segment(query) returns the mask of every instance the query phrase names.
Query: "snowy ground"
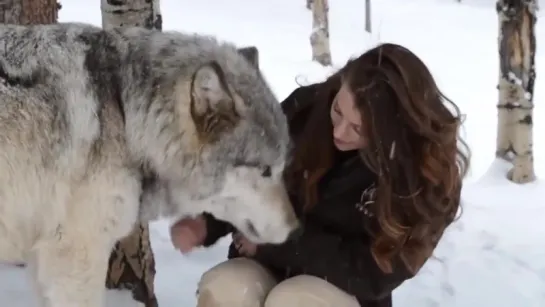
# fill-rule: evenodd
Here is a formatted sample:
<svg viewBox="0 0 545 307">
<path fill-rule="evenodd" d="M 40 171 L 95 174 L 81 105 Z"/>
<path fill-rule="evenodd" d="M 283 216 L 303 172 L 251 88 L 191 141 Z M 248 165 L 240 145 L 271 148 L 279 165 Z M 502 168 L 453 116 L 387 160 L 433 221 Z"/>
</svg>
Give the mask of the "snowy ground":
<svg viewBox="0 0 545 307">
<path fill-rule="evenodd" d="M 510 307 L 517 306 L 532 307 L 545 306 L 545 222 L 545 208 L 539 201 L 545 201 L 545 180 L 519 187 L 503 179 L 509 166 L 494 159 L 498 68 L 497 49 L 497 19 L 493 0 L 464 0 L 461 4 L 454 0 L 389 0 L 373 1 L 373 36 L 364 32 L 364 0 L 329 1 L 332 51 L 335 65 L 340 66 L 349 58 L 380 42 L 395 42 L 406 46 L 418 54 L 431 68 L 444 92 L 459 105 L 466 115 L 465 134 L 473 152 L 471 173 L 463 192 L 464 210 L 462 218 L 451 227 L 438 248 L 434 259 L 430 260 L 417 277 L 403 284 L 395 293 L 395 306 L 454 307 Z M 284 98 L 298 85 L 321 80 L 330 72 L 310 62 L 309 34 L 311 26 L 311 16 L 303 0 L 286 0 L 264 1 L 238 0 L 223 1 L 213 0 L 161 0 L 165 28 L 214 34 L 242 45 L 256 45 L 260 50 L 261 67 L 280 99 Z M 225 257 L 228 240 L 209 250 L 199 250 L 188 256 L 181 256 L 170 247 L 166 222 L 157 222 L 152 225 L 152 241 L 157 260 L 157 292 L 161 307 L 191 307 L 195 305 L 194 294 L 197 280 L 202 272 Z M 540 38 L 545 38 L 545 25 L 538 21 L 537 80 L 535 94 L 536 141 L 535 150 L 537 176 L 545 177 L 545 140 L 539 137 L 537 131 L 544 131 L 545 102 L 545 48 L 541 48 Z M 5 267 L 0 269 L 0 301 L 9 302 L 10 307 L 35 306 L 24 270 Z M 99 0 L 87 5 L 81 1 L 62 1 L 61 21 L 81 21 L 101 25 Z M 131 306 L 110 294 L 108 300 L 110 306 Z"/>
</svg>

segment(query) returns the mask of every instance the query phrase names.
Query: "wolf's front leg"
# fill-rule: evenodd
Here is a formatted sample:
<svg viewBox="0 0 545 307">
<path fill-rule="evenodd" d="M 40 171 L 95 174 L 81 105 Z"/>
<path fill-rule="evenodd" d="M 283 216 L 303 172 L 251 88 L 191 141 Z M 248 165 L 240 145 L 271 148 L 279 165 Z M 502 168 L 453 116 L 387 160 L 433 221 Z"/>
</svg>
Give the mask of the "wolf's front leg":
<svg viewBox="0 0 545 307">
<path fill-rule="evenodd" d="M 107 268 L 107 262 L 111 247 L 107 242 L 103 242 L 97 237 L 93 237 L 88 234 L 84 236 L 78 236 L 66 234 L 60 234 L 56 240 L 50 240 L 39 245 L 35 252 L 32 265 L 34 266 L 33 275 L 37 287 L 39 299 L 44 307 L 102 307 L 105 288 L 105 279 Z"/>
</svg>

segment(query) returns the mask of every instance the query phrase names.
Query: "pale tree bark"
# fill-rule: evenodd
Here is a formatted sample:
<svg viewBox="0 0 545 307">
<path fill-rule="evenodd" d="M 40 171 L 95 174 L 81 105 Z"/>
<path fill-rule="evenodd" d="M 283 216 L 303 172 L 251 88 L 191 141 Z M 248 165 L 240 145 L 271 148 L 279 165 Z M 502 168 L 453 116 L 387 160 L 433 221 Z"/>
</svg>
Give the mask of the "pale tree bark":
<svg viewBox="0 0 545 307">
<path fill-rule="evenodd" d="M 371 0 L 365 0 L 365 29 L 368 33 L 372 33 L 371 6 Z"/>
<path fill-rule="evenodd" d="M 122 289 L 131 290 L 135 300 L 147 307 L 154 307 L 158 306 L 154 289 L 155 273 L 155 261 L 149 235 L 149 224 L 137 224 L 132 232 L 125 238 L 117 242 L 110 256 L 106 283 L 106 287 L 110 289 Z M 162 30 L 162 19 L 159 0 L 101 0 L 102 24 L 105 29 L 120 27 L 141 27 L 158 30 Z"/>
<path fill-rule="evenodd" d="M 312 5 L 313 25 L 312 32 L 310 36 L 310 40 L 312 51 L 312 60 L 318 62 L 324 66 L 328 66 L 332 64 L 329 39 L 328 4 L 328 0 L 313 0 Z"/>
<path fill-rule="evenodd" d="M 102 25 L 105 29 L 113 27 L 142 27 L 150 29 L 162 30 L 162 16 L 160 13 L 160 0 L 101 0 L 102 21 Z"/>
<path fill-rule="evenodd" d="M 500 67 L 498 113 L 497 142 L 496 156 L 503 159 L 513 162 L 513 167 L 507 175 L 510 180 L 517 183 L 527 183 L 535 180 L 533 157 L 533 101 L 534 85 L 536 74 L 534 61 L 536 48 L 535 25 L 537 18 L 537 0 L 498 0 L 496 7 L 499 19 L 499 49 Z"/>
<path fill-rule="evenodd" d="M 7 24 L 18 24 L 22 25 L 41 24 L 49 24 L 57 22 L 58 12 L 61 6 L 56 0 L 0 0 L 0 23 Z"/>
</svg>

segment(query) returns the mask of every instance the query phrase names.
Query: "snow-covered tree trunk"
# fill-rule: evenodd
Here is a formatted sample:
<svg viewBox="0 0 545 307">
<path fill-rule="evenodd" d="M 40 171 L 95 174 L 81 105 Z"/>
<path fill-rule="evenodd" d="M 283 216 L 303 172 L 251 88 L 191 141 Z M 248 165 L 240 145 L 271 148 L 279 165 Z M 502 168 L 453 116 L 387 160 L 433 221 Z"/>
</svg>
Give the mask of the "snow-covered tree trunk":
<svg viewBox="0 0 545 307">
<path fill-rule="evenodd" d="M 0 23 L 7 24 L 18 24 L 22 25 L 39 24 L 48 24 L 57 22 L 58 15 L 58 11 L 61 7 L 59 3 L 55 0 L 0 0 Z"/>
<path fill-rule="evenodd" d="M 313 61 L 316 61 L 324 66 L 328 66 L 332 64 L 330 48 L 329 37 L 328 8 L 328 0 L 312 0 L 312 12 L 313 18 L 312 25 L 313 25 L 312 32 L 310 36 L 310 40 L 312 51 L 312 57 Z"/>
<path fill-rule="evenodd" d="M 132 291 L 134 299 L 148 307 L 154 307 L 158 306 L 154 289 L 155 271 L 155 261 L 149 235 L 149 226 L 144 224 L 137 224 L 130 235 L 118 242 L 116 244 L 110 256 L 106 285 L 110 289 L 124 289 Z M 158 0 L 101 0 L 102 24 L 105 29 L 117 27 L 143 27 L 158 30 L 162 30 L 162 19 L 159 8 L 160 4 Z"/>
<path fill-rule="evenodd" d="M 366 32 L 371 33 L 372 33 L 371 8 L 371 0 L 365 0 L 365 28 Z"/>
<path fill-rule="evenodd" d="M 150 29 L 162 30 L 162 16 L 160 13 L 160 0 L 101 0 L 102 22 L 103 29 L 104 28 L 132 26 L 142 27 Z"/>
<path fill-rule="evenodd" d="M 500 67 L 498 113 L 497 148 L 496 153 L 497 157 L 512 161 L 514 165 L 507 175 L 510 180 L 517 183 L 523 183 L 530 182 L 535 180 L 533 157 L 533 96 L 536 73 L 534 60 L 536 47 L 535 30 L 535 24 L 537 20 L 537 0 L 498 0 L 496 6 L 499 19 L 499 51 Z"/>
</svg>

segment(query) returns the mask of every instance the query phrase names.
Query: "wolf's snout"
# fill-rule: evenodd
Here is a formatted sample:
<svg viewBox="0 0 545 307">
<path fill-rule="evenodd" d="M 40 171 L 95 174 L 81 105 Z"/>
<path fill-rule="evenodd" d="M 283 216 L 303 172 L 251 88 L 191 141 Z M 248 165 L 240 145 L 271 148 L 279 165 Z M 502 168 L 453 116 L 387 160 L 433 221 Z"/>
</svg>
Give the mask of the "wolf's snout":
<svg viewBox="0 0 545 307">
<path fill-rule="evenodd" d="M 289 234 L 288 237 L 288 241 L 295 240 L 299 239 L 302 235 L 304 231 L 303 226 L 300 224 L 294 228 Z"/>
</svg>

